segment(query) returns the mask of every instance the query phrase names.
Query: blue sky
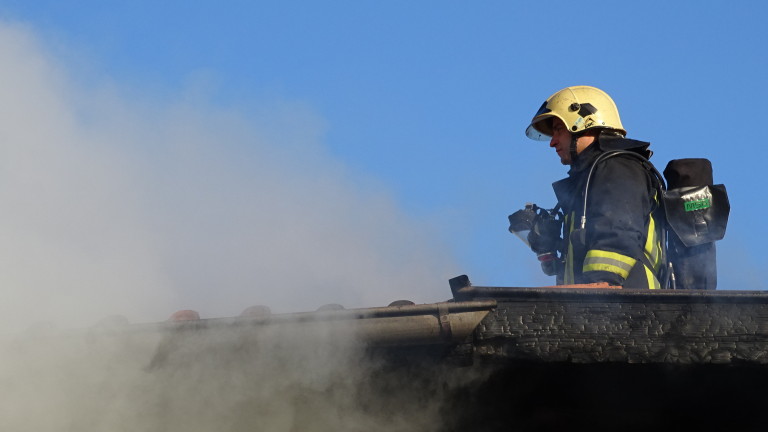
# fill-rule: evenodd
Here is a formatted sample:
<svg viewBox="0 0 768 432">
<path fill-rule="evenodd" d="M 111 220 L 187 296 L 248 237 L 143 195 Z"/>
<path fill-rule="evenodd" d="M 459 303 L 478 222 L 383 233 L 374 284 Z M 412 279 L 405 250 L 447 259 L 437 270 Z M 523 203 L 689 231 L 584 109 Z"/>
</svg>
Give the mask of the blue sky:
<svg viewBox="0 0 768 432">
<path fill-rule="evenodd" d="M 308 115 L 316 142 L 329 164 L 341 164 L 348 178 L 383 191 L 408 218 L 424 226 L 454 261 L 433 278 L 447 290 L 447 278 L 465 272 L 477 284 L 504 286 L 548 284 L 553 281 L 539 274 L 533 254 L 507 230 L 506 216 L 531 201 L 549 207 L 555 203 L 549 184 L 567 174 L 551 148 L 525 138 L 524 129 L 544 98 L 567 85 L 594 85 L 608 92 L 617 103 L 630 137 L 652 142 L 655 163 L 660 170 L 673 158 L 706 157 L 713 161 L 716 182 L 727 184 L 732 208 L 727 238 L 719 243 L 720 289 L 765 289 L 765 282 L 756 274 L 768 261 L 763 243 L 768 230 L 765 201 L 760 179 L 768 149 L 763 142 L 762 101 L 768 100 L 765 1 L 608 2 L 584 5 L 563 1 L 545 2 L 368 1 L 192 2 L 125 1 L 0 1 L 0 15 L 6 23 L 21 24 L 31 31 L 78 89 L 108 89 L 141 106 L 170 106 L 182 100 L 237 114 L 254 123 L 272 123 L 269 113 L 289 106 Z M 294 118 L 269 133 L 285 139 L 303 128 Z M 301 159 L 305 150 L 296 146 L 294 155 Z M 377 231 L 375 220 L 364 221 Z"/>
</svg>

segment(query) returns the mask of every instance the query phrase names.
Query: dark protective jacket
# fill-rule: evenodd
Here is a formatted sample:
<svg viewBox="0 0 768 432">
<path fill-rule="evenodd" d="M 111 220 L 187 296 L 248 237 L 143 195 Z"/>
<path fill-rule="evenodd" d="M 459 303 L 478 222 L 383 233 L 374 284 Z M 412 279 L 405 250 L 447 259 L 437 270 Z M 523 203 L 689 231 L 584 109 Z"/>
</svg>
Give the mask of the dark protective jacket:
<svg viewBox="0 0 768 432">
<path fill-rule="evenodd" d="M 568 177 L 553 184 L 559 207 L 563 208 L 564 218 L 562 255 L 563 261 L 557 283 L 571 284 L 604 282 L 629 288 L 660 288 L 661 275 L 665 265 L 662 230 L 663 216 L 659 205 L 660 195 L 657 181 L 641 159 L 626 155 L 618 155 L 599 162 L 595 167 L 589 186 L 585 230 L 579 229 L 584 207 L 584 196 L 588 173 L 598 157 L 606 152 L 616 150 L 627 150 L 648 158 L 651 153 L 648 149 L 649 143 L 623 138 L 601 135 L 598 140 L 580 153 L 573 161 Z"/>
</svg>

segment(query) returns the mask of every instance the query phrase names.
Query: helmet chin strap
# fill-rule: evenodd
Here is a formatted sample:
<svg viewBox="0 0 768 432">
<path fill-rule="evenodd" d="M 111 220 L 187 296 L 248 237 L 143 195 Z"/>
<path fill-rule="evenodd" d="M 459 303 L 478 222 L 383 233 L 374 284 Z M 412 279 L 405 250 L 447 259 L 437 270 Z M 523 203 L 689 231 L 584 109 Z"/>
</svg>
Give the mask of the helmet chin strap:
<svg viewBox="0 0 768 432">
<path fill-rule="evenodd" d="M 578 135 L 572 133 L 570 147 L 569 152 L 570 150 L 570 156 L 571 164 L 573 164 L 574 163 L 577 156 L 577 141 L 579 137 Z"/>
</svg>

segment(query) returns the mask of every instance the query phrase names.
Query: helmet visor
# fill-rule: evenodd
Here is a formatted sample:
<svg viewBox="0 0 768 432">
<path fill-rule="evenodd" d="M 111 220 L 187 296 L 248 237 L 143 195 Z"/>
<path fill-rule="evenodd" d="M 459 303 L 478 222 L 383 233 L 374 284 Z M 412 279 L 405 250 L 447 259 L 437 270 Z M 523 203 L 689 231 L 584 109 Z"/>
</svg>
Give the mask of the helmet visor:
<svg viewBox="0 0 768 432">
<path fill-rule="evenodd" d="M 533 140 L 540 141 L 548 141 L 552 138 L 551 135 L 546 134 L 535 127 L 533 123 L 527 127 L 525 132 L 527 137 Z M 536 123 L 538 124 L 545 123 L 545 121 L 540 121 Z"/>
<path fill-rule="evenodd" d="M 551 139 L 551 133 L 547 133 L 551 129 L 548 125 L 548 121 L 553 117 L 552 110 L 548 106 L 548 101 L 545 101 L 541 106 L 534 116 L 530 124 L 527 128 L 525 133 L 528 138 L 539 141 L 547 141 Z"/>
</svg>

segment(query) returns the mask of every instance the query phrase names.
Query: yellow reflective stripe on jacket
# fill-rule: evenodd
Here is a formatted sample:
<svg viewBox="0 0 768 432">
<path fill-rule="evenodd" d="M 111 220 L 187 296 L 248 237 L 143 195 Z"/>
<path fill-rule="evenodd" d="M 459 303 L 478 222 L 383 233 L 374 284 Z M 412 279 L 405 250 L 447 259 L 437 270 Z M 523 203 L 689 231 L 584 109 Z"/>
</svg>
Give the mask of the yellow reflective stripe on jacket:
<svg viewBox="0 0 768 432">
<path fill-rule="evenodd" d="M 654 218 L 650 215 L 648 229 L 646 237 L 646 241 L 644 249 L 654 267 L 656 266 L 658 258 L 658 251 L 656 248 L 656 242 L 655 223 Z"/>
<path fill-rule="evenodd" d="M 630 271 L 637 261 L 633 258 L 613 252 L 592 249 L 588 251 L 585 258 L 582 272 L 595 271 L 605 271 L 617 274 L 625 280 L 628 276 Z"/>
<path fill-rule="evenodd" d="M 643 265 L 645 272 L 648 284 L 648 288 L 651 289 L 659 289 L 661 288 L 660 284 L 653 271 L 650 270 L 647 266 Z"/>
<path fill-rule="evenodd" d="M 650 215 L 649 220 L 648 229 L 646 237 L 646 242 L 644 248 L 645 253 L 652 266 L 654 271 L 658 271 L 661 264 L 661 243 L 659 242 L 656 230 L 655 221 L 652 215 Z"/>
<path fill-rule="evenodd" d="M 566 258 L 563 279 L 563 283 L 569 285 L 575 283 L 574 266 L 574 254 L 573 249 L 572 242 L 570 238 L 570 234 L 574 232 L 574 225 L 575 213 L 572 212 L 571 214 L 565 216 L 565 224 L 568 228 L 569 238 L 567 248 L 568 249 L 565 258 Z"/>
</svg>

